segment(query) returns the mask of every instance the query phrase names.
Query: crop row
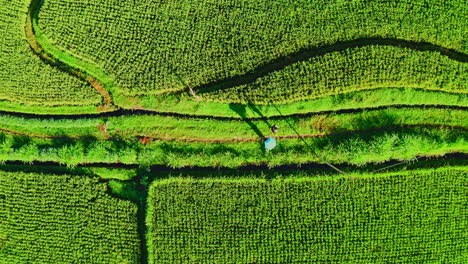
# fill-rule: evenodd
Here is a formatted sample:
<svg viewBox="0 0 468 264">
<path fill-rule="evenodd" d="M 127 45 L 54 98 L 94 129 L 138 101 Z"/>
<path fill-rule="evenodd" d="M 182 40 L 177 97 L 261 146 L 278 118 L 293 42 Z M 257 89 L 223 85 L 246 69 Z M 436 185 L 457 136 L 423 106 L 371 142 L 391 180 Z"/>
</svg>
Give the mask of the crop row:
<svg viewBox="0 0 468 264">
<path fill-rule="evenodd" d="M 206 100 L 218 102 L 268 104 L 275 103 L 290 103 L 296 101 L 352 92 L 385 87 L 410 87 L 449 92 L 467 93 L 466 85 L 468 81 L 468 64 L 450 59 L 435 52 L 426 52 L 389 46 L 365 46 L 365 47 L 349 49 L 343 51 L 330 53 L 288 66 L 281 70 L 273 72 L 257 79 L 251 83 L 243 85 L 223 88 L 222 83 L 219 89 L 207 89 L 198 91 L 198 96 Z"/>
<path fill-rule="evenodd" d="M 468 214 L 465 201 L 468 194 L 465 187 L 467 174 L 466 167 L 433 170 L 411 171 L 379 175 L 353 175 L 349 178 L 310 178 L 278 180 L 232 179 L 212 179 L 196 180 L 188 178 L 173 178 L 169 180 L 156 182 L 149 188 L 149 210 L 147 218 L 150 263 L 375 263 L 388 262 L 409 263 L 446 262 L 461 263 L 468 248 L 464 237 Z"/>
<path fill-rule="evenodd" d="M 98 178 L 92 177 L 14 172 L 0 172 L 0 263 L 134 263 L 138 263 L 140 253 L 139 240 L 136 224 L 136 204 L 111 197 L 106 193 L 107 188 L 105 183 L 100 183 Z"/>
<path fill-rule="evenodd" d="M 96 1 L 51 0 L 45 2 L 39 13 L 39 28 L 52 43 L 78 57 L 93 62 L 114 78 L 119 88 L 128 96 L 141 96 L 169 91 L 185 90 L 188 85 L 195 87 L 250 72 L 259 66 L 299 51 L 329 45 L 337 42 L 365 38 L 393 38 L 415 41 L 429 42 L 440 46 L 466 52 L 465 40 L 467 24 L 467 12 L 463 1 L 420 0 L 414 1 L 336 1 L 332 2 L 301 0 L 251 0 L 245 1 L 227 0 L 213 1 L 209 0 L 129 1 L 110 0 Z M 432 68 L 430 64 L 418 63 L 417 67 Z"/>
<path fill-rule="evenodd" d="M 25 32 L 25 26 L 28 10 L 28 2 L 23 0 L 16 0 L 10 1 L 0 0 L 0 26 L 2 34 L 0 41 L 0 100 L 7 100 L 18 104 L 20 103 L 28 105 L 40 105 L 44 107 L 66 105 L 71 106 L 94 105 L 99 104 L 101 99 L 98 93 L 90 86 L 85 82 L 80 80 L 45 63 L 31 50 L 26 39 Z"/>
<path fill-rule="evenodd" d="M 333 175 L 316 177 L 316 170 L 281 171 L 268 170 L 277 177 L 268 181 L 257 171 L 243 172 L 212 170 L 216 178 L 195 179 L 179 176 L 179 170 L 165 175 L 158 170 L 154 176 L 170 178 L 155 180 L 149 190 L 148 207 L 146 222 L 149 254 L 149 263 L 270 263 L 299 262 L 366 263 L 389 259 L 400 262 L 460 262 L 467 247 L 463 241 L 466 222 L 466 166 L 379 174 L 353 173 L 350 178 Z M 95 176 L 65 174 L 66 168 L 43 168 L 32 166 L 11 167 L 1 165 L 0 178 L 0 263 L 138 263 L 142 254 L 137 229 L 136 204 L 109 196 L 108 187 L 114 194 L 124 194 L 118 188 L 125 182 L 111 181 L 108 186 Z M 100 169 L 100 173 L 107 179 L 112 171 Z M 189 176 L 197 176 L 194 170 L 186 170 Z M 147 194 L 136 191 L 134 195 L 143 196 Z M 232 174 L 233 178 L 223 177 Z M 38 172 L 28 173 L 22 170 Z"/>
</svg>

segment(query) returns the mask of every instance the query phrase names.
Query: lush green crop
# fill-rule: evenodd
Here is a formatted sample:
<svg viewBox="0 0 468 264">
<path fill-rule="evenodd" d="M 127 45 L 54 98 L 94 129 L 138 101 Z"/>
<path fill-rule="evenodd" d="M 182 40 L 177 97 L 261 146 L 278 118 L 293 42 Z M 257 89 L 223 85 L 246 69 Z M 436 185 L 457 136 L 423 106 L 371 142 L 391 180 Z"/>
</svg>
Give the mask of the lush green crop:
<svg viewBox="0 0 468 264">
<path fill-rule="evenodd" d="M 206 100 L 233 103 L 252 103 L 259 104 L 286 103 L 361 90 L 389 87 L 410 87 L 444 91 L 466 93 L 468 80 L 468 64 L 451 59 L 434 52 L 425 52 L 388 46 L 367 46 L 360 48 L 349 49 L 339 52 L 334 52 L 305 61 L 288 66 L 280 71 L 273 72 L 256 80 L 252 83 L 243 85 L 225 88 L 221 85 L 217 88 L 202 89 L 198 92 L 198 96 Z"/>
<path fill-rule="evenodd" d="M 353 175 L 343 178 L 322 177 L 279 180 L 229 179 L 212 179 L 198 180 L 179 178 L 157 181 L 150 187 L 147 221 L 150 263 L 382 263 L 386 262 L 407 263 L 463 263 L 468 249 L 466 242 L 468 218 L 466 202 L 467 191 L 466 187 L 468 172 L 466 167 L 432 170 L 412 171 L 379 175 Z"/>
<path fill-rule="evenodd" d="M 99 182 L 99 178 L 93 177 L 13 172 L 0 172 L 0 263 L 107 263 L 138 263 L 140 254 L 139 240 L 137 229 L 136 205 L 129 202 L 112 197 L 107 194 L 107 184 Z"/>
<path fill-rule="evenodd" d="M 0 100 L 6 100 L 10 103 L 0 103 L 1 109 L 10 109 L 22 111 L 47 112 L 44 108 L 52 106 L 78 106 L 75 111 L 89 112 L 96 111 L 94 105 L 99 104 L 101 100 L 100 95 L 89 85 L 85 82 L 80 80 L 45 63 L 31 50 L 26 39 L 25 32 L 25 25 L 30 1 L 20 0 L 0 0 L 0 26 L 1 30 L 0 47 Z M 59 111 L 63 113 L 64 111 L 73 112 L 73 107 L 69 108 L 61 108 Z"/>
<path fill-rule="evenodd" d="M 367 38 L 390 38 L 427 42 L 466 53 L 467 14 L 464 2 L 460 0 L 447 2 L 438 0 L 396 1 L 337 1 L 324 3 L 320 0 L 292 0 L 258 1 L 216 0 L 123 1 L 113 0 L 99 1 L 47 0 L 39 13 L 38 28 L 45 40 L 76 56 L 92 63 L 92 67 L 100 67 L 113 78 L 119 89 L 127 96 L 145 96 L 162 92 L 186 90 L 187 86 L 196 87 L 231 77 L 249 74 L 259 67 L 263 67 L 271 71 L 275 70 L 270 62 L 287 60 L 287 56 L 305 49 L 313 53 L 316 48 L 344 41 Z M 437 76 L 418 75 L 425 79 L 435 78 L 427 83 L 420 82 L 408 76 L 402 80 L 396 79 L 405 73 L 399 73 L 393 79 L 388 76 L 399 71 L 399 59 L 412 64 L 404 66 L 413 70 L 407 74 L 416 73 L 417 69 L 430 69 L 434 60 L 426 60 L 424 55 L 414 52 L 407 58 L 408 52 L 404 50 L 396 53 L 404 55 L 400 58 L 389 55 L 363 60 L 358 70 L 362 73 L 366 64 L 370 64 L 369 72 L 377 65 L 388 63 L 390 69 L 383 73 L 371 73 L 375 83 L 401 87 L 406 80 L 409 86 L 421 85 L 427 87 L 434 83 L 444 86 Z M 319 75 L 332 77 L 333 73 L 326 68 L 319 68 Z M 452 82 L 453 74 L 452 69 L 446 73 L 440 79 Z M 366 77 L 355 77 L 349 77 L 367 81 Z M 303 87 L 286 87 L 290 89 L 303 89 Z M 293 100 L 289 93 L 286 101 Z M 328 66 L 333 62 L 322 62 Z M 273 98 L 280 102 L 282 98 Z M 365 39 L 360 44 L 367 44 Z M 291 79 L 295 76 L 287 74 Z M 380 57 L 383 61 L 377 62 Z"/>
</svg>

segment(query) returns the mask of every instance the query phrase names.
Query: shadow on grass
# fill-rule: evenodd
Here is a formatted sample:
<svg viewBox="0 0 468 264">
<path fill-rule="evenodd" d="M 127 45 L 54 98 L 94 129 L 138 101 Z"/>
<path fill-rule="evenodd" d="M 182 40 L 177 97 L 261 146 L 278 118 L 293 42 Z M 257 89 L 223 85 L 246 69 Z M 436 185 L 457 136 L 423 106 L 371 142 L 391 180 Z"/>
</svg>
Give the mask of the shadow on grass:
<svg viewBox="0 0 468 264">
<path fill-rule="evenodd" d="M 254 122 L 251 121 L 247 116 L 247 105 L 233 104 L 229 104 L 230 109 L 237 113 L 245 123 L 249 125 L 251 128 L 261 140 L 265 139 L 265 136 Z"/>
</svg>

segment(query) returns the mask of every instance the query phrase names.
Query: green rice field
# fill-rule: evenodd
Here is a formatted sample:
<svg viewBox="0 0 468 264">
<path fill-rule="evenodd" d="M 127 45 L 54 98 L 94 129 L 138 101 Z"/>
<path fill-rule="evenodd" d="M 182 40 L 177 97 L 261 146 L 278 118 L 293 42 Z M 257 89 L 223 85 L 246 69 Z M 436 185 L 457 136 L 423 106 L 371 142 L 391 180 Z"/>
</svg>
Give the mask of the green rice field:
<svg viewBox="0 0 468 264">
<path fill-rule="evenodd" d="M 149 0 L 127 1 L 105 0 L 0 0 L 0 264 L 56 264 L 257 263 L 468 263 L 466 190 L 468 141 L 468 5 L 466 1 L 418 0 L 334 0 Z"/>
</svg>

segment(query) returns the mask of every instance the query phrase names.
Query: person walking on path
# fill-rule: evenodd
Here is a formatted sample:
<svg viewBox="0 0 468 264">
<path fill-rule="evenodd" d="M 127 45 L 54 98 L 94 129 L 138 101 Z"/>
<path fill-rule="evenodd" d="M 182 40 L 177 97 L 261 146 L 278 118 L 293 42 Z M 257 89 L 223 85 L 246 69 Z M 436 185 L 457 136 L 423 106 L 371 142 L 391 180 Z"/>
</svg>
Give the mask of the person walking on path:
<svg viewBox="0 0 468 264">
<path fill-rule="evenodd" d="M 272 133 L 277 133 L 279 128 L 276 124 L 272 126 L 271 129 Z"/>
</svg>

